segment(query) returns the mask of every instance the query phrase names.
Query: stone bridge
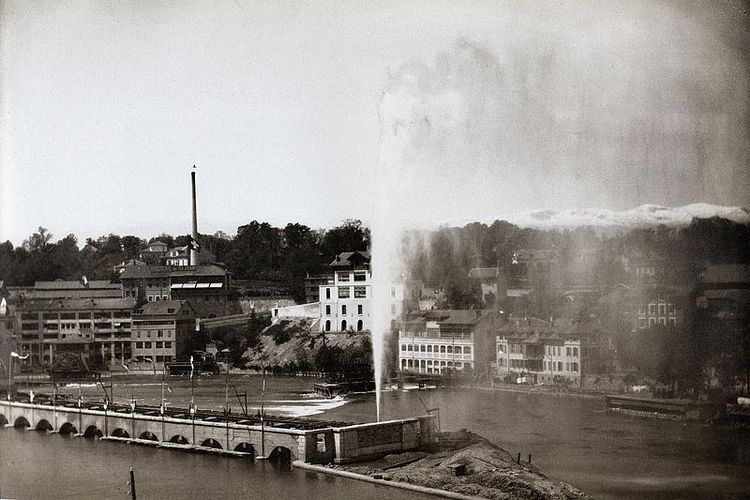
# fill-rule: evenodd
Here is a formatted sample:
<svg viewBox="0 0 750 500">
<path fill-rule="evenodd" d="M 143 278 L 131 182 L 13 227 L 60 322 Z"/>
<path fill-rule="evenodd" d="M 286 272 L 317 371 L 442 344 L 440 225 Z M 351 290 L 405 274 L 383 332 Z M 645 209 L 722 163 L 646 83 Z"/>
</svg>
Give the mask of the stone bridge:
<svg viewBox="0 0 750 500">
<path fill-rule="evenodd" d="M 192 415 L 188 409 L 170 408 L 162 414 L 159 407 L 139 407 L 132 410 L 129 405 L 62 401 L 28 402 L 19 401 L 0 401 L 0 425 L 86 437 L 116 440 L 184 449 L 226 453 L 254 458 L 260 454 L 270 459 L 284 462 L 298 460 L 310 463 L 341 463 L 369 459 L 389 453 L 417 449 L 435 442 L 437 430 L 435 416 L 428 416 L 366 424 L 351 424 L 308 419 L 265 416 L 262 423 L 259 416 L 225 415 L 219 412 L 201 410 Z"/>
</svg>

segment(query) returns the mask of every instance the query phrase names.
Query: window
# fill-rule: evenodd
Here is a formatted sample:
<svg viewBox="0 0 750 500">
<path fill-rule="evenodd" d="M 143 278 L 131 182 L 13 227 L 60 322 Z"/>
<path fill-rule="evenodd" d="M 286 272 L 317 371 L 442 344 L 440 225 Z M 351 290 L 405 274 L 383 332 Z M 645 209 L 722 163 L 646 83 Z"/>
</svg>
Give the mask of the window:
<svg viewBox="0 0 750 500">
<path fill-rule="evenodd" d="M 566 347 L 565 349 L 566 353 L 566 356 L 570 357 L 571 355 L 571 351 L 570 347 Z"/>
<path fill-rule="evenodd" d="M 659 304 L 658 305 L 658 309 L 659 315 L 663 315 L 662 316 L 666 314 L 666 304 L 662 303 L 661 303 Z"/>
<path fill-rule="evenodd" d="M 471 347 L 469 346 L 465 346 L 463 349 L 464 354 L 471 354 Z"/>
<path fill-rule="evenodd" d="M 452 355 L 453 351 L 453 347 L 450 345 L 446 347 L 447 353 L 451 353 Z"/>
<path fill-rule="evenodd" d="M 363 305 L 359 304 L 357 307 L 357 311 L 358 315 L 362 315 L 363 313 Z"/>
<path fill-rule="evenodd" d="M 402 344 L 401 347 L 401 351 L 406 351 L 407 347 L 406 349 L 406 344 Z"/>
<path fill-rule="evenodd" d="M 326 319 L 324 331 L 329 332 L 331 329 L 331 321 Z"/>
<path fill-rule="evenodd" d="M 366 273 L 362 272 L 359 273 L 355 272 L 354 275 L 354 281 L 357 282 L 362 282 L 366 281 Z"/>
<path fill-rule="evenodd" d="M 341 306 L 341 309 L 342 315 L 346 315 L 347 311 L 347 308 L 345 304 Z"/>
<path fill-rule="evenodd" d="M 424 345 L 420 345 L 420 352 L 426 352 L 426 346 Z"/>
<path fill-rule="evenodd" d="M 338 290 L 338 297 L 341 298 L 349 298 L 350 296 L 350 291 L 349 287 L 339 287 Z"/>
<path fill-rule="evenodd" d="M 640 318 L 639 321 L 639 328 L 641 329 L 645 329 L 647 325 L 647 321 L 646 318 Z"/>
<path fill-rule="evenodd" d="M 153 295 L 148 295 L 147 301 L 148 300 L 150 302 L 154 300 L 153 297 Z"/>
<path fill-rule="evenodd" d="M 331 297 L 331 290 L 330 288 L 326 288 L 325 293 L 326 299 L 330 299 Z"/>
<path fill-rule="evenodd" d="M 446 347 L 445 345 L 441 345 L 440 348 L 440 353 L 445 353 L 446 351 Z"/>
<path fill-rule="evenodd" d="M 326 305 L 325 308 L 325 313 L 326 315 L 330 315 L 331 313 L 331 307 L 330 305 Z"/>
<path fill-rule="evenodd" d="M 355 286 L 354 289 L 354 298 L 367 298 L 367 288 L 364 286 Z"/>
<path fill-rule="evenodd" d="M 346 331 L 347 327 L 347 323 L 346 320 L 342 320 L 341 323 L 341 331 Z"/>
<path fill-rule="evenodd" d="M 652 318 L 654 317 L 650 318 L 649 319 L 649 327 L 650 327 L 656 324 L 656 318 Z"/>
<path fill-rule="evenodd" d="M 166 341 L 168 342 L 164 342 L 164 348 L 171 349 L 172 347 L 172 342 L 170 341 Z"/>
<path fill-rule="evenodd" d="M 579 353 L 578 355 L 578 349 L 579 348 L 575 347 L 573 349 L 573 355 L 574 357 L 578 357 Z"/>
<path fill-rule="evenodd" d="M 668 314 L 675 314 L 675 307 L 673 303 L 669 303 L 668 302 L 667 307 Z"/>
<path fill-rule="evenodd" d="M 395 315 L 396 313 L 396 306 L 395 304 L 391 304 L 391 315 Z"/>
<path fill-rule="evenodd" d="M 427 352 L 429 353 L 433 352 L 433 346 L 431 345 L 427 345 Z"/>
<path fill-rule="evenodd" d="M 338 281 L 343 282 L 349 282 L 350 280 L 350 275 L 347 273 L 337 273 L 338 277 Z"/>
<path fill-rule="evenodd" d="M 673 327 L 676 327 L 676 318 L 672 317 L 673 318 L 669 318 L 669 325 Z"/>
<path fill-rule="evenodd" d="M 155 345 L 156 343 L 155 347 L 158 349 L 164 348 L 163 347 L 163 342 L 156 342 Z"/>
<path fill-rule="evenodd" d="M 656 304 L 651 303 L 648 306 L 649 315 L 655 315 L 656 313 Z"/>
<path fill-rule="evenodd" d="M 557 371 L 563 371 L 563 363 L 561 362 L 557 362 Z"/>
<path fill-rule="evenodd" d="M 394 299 L 396 295 L 395 287 L 392 286 L 391 289 L 391 295 Z"/>
<path fill-rule="evenodd" d="M 662 317 L 660 318 L 659 319 L 659 324 L 662 325 L 666 326 L 666 318 Z"/>
<path fill-rule="evenodd" d="M 162 330 L 158 330 L 157 332 L 157 336 L 158 338 L 162 338 Z"/>
<path fill-rule="evenodd" d="M 361 319 L 357 321 L 357 331 L 362 331 L 363 329 L 363 322 Z"/>
<path fill-rule="evenodd" d="M 410 343 L 407 347 L 408 351 L 413 351 L 413 345 L 411 344 Z"/>
<path fill-rule="evenodd" d="M 402 359 L 401 362 L 402 368 L 405 368 L 407 364 L 407 360 L 406 359 Z"/>
<path fill-rule="evenodd" d="M 578 372 L 578 364 L 577 362 L 573 362 L 569 365 L 571 365 L 571 371 L 576 372 Z"/>
<path fill-rule="evenodd" d="M 147 349 L 151 349 L 152 347 L 152 343 L 150 342 L 145 342 L 144 344 L 144 348 Z"/>
</svg>

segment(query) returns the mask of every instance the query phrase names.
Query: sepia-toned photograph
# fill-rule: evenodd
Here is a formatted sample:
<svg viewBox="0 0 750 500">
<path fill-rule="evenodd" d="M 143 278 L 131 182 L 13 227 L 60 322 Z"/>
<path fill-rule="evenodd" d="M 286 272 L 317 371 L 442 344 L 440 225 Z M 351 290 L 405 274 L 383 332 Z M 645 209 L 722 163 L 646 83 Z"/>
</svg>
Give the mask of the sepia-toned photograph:
<svg viewBox="0 0 750 500">
<path fill-rule="evenodd" d="M 501 500 L 750 499 L 750 2 L 739 0 L 0 0 L 0 499 L 486 499 Z"/>
</svg>

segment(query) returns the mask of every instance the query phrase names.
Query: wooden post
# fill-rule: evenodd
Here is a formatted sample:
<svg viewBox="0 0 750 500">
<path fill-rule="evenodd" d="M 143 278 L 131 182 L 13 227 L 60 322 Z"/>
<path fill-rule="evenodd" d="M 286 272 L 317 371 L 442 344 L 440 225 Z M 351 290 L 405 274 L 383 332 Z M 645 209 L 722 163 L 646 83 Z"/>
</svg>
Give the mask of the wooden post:
<svg viewBox="0 0 750 500">
<path fill-rule="evenodd" d="M 130 490 L 129 492 L 132 500 L 136 500 L 136 489 L 134 472 L 132 467 L 130 467 L 129 473 L 130 477 L 129 486 L 130 486 Z"/>
</svg>

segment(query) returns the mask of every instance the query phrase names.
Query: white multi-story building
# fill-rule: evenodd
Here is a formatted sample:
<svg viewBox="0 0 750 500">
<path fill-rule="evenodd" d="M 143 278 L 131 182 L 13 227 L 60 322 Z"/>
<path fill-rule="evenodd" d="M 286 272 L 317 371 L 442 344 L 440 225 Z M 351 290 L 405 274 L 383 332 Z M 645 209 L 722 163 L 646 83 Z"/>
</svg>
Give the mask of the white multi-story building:
<svg viewBox="0 0 750 500">
<path fill-rule="evenodd" d="M 519 377 L 532 377 L 526 382 L 545 383 L 553 383 L 566 380 L 580 385 L 585 359 L 581 341 L 588 335 L 582 329 L 571 323 L 555 324 L 534 318 L 529 318 L 523 320 L 513 319 L 499 330 L 500 334 L 496 336 L 496 359 L 497 375 L 501 377 L 512 375 Z"/>
<path fill-rule="evenodd" d="M 491 313 L 478 310 L 433 310 L 420 312 L 404 320 L 399 335 L 399 367 L 401 371 L 431 374 L 442 374 L 447 372 L 468 370 L 481 368 L 491 361 L 487 354 L 493 354 L 492 346 L 485 345 L 490 337 Z"/>
<path fill-rule="evenodd" d="M 319 284 L 319 304 L 320 331 L 356 331 L 371 330 L 373 317 L 372 296 L 372 279 L 370 269 L 370 253 L 365 251 L 355 251 L 338 254 L 330 266 L 333 272 L 333 277 L 327 279 L 326 283 Z M 391 302 L 389 312 L 391 319 L 395 320 L 402 314 L 404 298 L 404 288 L 402 284 L 394 283 L 390 285 Z"/>
<path fill-rule="evenodd" d="M 370 261 L 369 251 L 341 252 L 330 265 L 333 271 L 333 277 L 328 279 L 326 283 L 319 286 L 319 302 L 320 324 L 321 331 L 357 331 L 370 330 L 372 314 L 371 307 L 372 290 L 371 275 L 369 267 Z"/>
</svg>

